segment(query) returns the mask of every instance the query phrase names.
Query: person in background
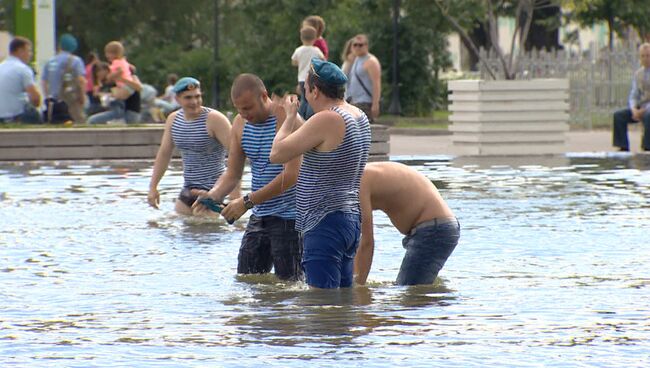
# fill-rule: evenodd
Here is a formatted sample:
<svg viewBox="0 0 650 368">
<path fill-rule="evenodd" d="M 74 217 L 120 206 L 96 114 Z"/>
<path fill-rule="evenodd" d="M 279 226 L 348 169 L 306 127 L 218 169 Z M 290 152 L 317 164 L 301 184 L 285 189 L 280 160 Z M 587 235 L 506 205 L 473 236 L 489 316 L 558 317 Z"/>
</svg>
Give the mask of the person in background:
<svg viewBox="0 0 650 368">
<path fill-rule="evenodd" d="M 200 82 L 193 77 L 184 77 L 177 81 L 174 87 L 174 92 L 181 108 L 168 116 L 159 149 L 156 156 L 147 198 L 149 205 L 155 208 L 159 208 L 160 200 L 158 185 L 169 165 L 175 146 L 182 153 L 184 186 L 175 202 L 175 209 L 177 213 L 185 215 L 192 215 L 192 206 L 198 197 L 191 190 L 198 189 L 209 190 L 225 171 L 225 157 L 228 149 L 231 131 L 231 126 L 226 116 L 218 111 L 203 106 Z M 239 196 L 238 186 L 235 187 L 232 195 Z"/>
<path fill-rule="evenodd" d="M 85 91 L 87 100 L 87 104 L 86 111 L 87 115 L 91 115 L 101 110 L 101 102 L 94 92 L 95 88 L 95 81 L 94 70 L 96 66 L 100 61 L 96 53 L 90 52 L 86 57 L 85 64 L 85 72 L 86 84 Z"/>
<path fill-rule="evenodd" d="M 99 112 L 93 115 L 88 118 L 88 124 L 108 123 L 110 121 L 118 121 L 123 120 L 127 123 L 139 123 L 141 107 L 141 97 L 140 93 L 143 86 L 136 74 L 134 66 L 129 65 L 131 75 L 130 79 L 125 79 L 121 76 L 116 76 L 115 73 L 110 71 L 110 64 L 109 67 L 109 72 L 101 78 L 103 88 L 110 87 L 110 94 L 102 96 L 102 106 L 105 107 L 105 111 Z M 123 89 L 115 88 L 117 82 L 116 78 L 135 91 L 123 101 L 124 96 Z"/>
<path fill-rule="evenodd" d="M 59 40 L 59 52 L 47 62 L 43 70 L 42 83 L 43 92 L 46 97 L 46 121 L 53 123 L 62 123 L 70 121 L 77 123 L 84 123 L 86 119 L 84 109 L 85 102 L 86 74 L 83 60 L 72 53 L 78 48 L 78 43 L 75 37 L 69 34 L 63 34 Z"/>
<path fill-rule="evenodd" d="M 304 87 L 305 79 L 308 73 L 309 67 L 313 58 L 324 59 L 324 56 L 318 47 L 313 46 L 317 33 L 316 29 L 310 26 L 303 26 L 300 32 L 300 38 L 302 42 L 301 46 L 297 47 L 291 57 L 292 65 L 297 66 L 298 70 L 297 76 L 300 89 L 300 99 L 301 103 L 299 109 L 299 113 L 304 120 L 307 119 L 313 115 L 313 111 L 309 106 L 305 98 L 305 91 Z"/>
<path fill-rule="evenodd" d="M 359 284 L 365 284 L 372 264 L 374 251 L 373 210 L 380 210 L 386 213 L 393 225 L 405 236 L 402 243 L 406 251 L 397 278 L 397 285 L 431 284 L 457 245 L 460 235 L 460 224 L 431 181 L 419 172 L 403 164 L 394 162 L 377 162 L 366 164 L 361 182 L 360 197 L 362 223 L 360 244 L 355 257 L 354 266 L 355 281 Z"/>
<path fill-rule="evenodd" d="M 167 75 L 167 86 L 165 87 L 163 96 L 159 97 L 163 100 L 171 104 L 175 104 L 176 102 L 175 98 L 174 87 L 178 79 L 178 78 L 177 74 L 173 73 L 171 73 Z"/>
<path fill-rule="evenodd" d="M 628 123 L 635 123 L 642 122 L 644 127 L 644 132 L 642 140 L 642 149 L 645 151 L 650 151 L 650 43 L 643 43 L 639 48 L 639 55 L 641 67 L 635 71 L 632 80 L 632 85 L 629 96 L 627 108 L 616 111 L 613 116 L 613 145 L 621 151 L 629 151 L 629 144 L 627 127 Z"/>
<path fill-rule="evenodd" d="M 313 15 L 306 17 L 303 21 L 303 26 L 308 25 L 316 29 L 317 33 L 316 39 L 312 45 L 320 49 L 324 56 L 325 60 L 327 60 L 329 55 L 328 45 L 323 35 L 325 28 L 325 22 L 323 18 L 317 15 Z"/>
<path fill-rule="evenodd" d="M 354 41 L 354 38 L 350 38 L 345 42 L 341 55 L 341 63 L 342 61 L 341 67 L 342 71 L 349 77 L 351 68 L 354 62 L 355 56 L 352 49 L 352 45 Z"/>
<path fill-rule="evenodd" d="M 39 113 L 37 109 L 41 102 L 41 96 L 37 88 L 34 78 L 34 72 L 28 65 L 33 55 L 31 41 L 25 38 L 17 36 L 9 43 L 9 55 L 0 65 L 0 109 L 0 122 L 10 122 L 41 123 L 42 121 Z"/>
<path fill-rule="evenodd" d="M 355 35 L 352 45 L 355 58 L 349 74 L 349 84 L 347 92 L 347 97 L 350 103 L 362 109 L 369 118 L 372 124 L 379 115 L 380 109 L 381 87 L 381 65 L 378 59 L 369 52 L 369 41 L 367 36 L 363 34 Z"/>
</svg>

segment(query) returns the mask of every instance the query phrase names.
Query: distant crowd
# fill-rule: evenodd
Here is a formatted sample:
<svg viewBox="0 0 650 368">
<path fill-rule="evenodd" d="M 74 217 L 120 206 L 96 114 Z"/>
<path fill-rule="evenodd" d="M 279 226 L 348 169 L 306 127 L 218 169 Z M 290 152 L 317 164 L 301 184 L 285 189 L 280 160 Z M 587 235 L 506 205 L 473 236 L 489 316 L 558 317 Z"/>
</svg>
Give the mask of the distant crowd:
<svg viewBox="0 0 650 368">
<path fill-rule="evenodd" d="M 137 67 L 127 60 L 123 44 L 117 40 L 107 43 L 104 48 L 105 62 L 93 51 L 83 60 L 75 54 L 78 47 L 78 40 L 72 34 L 63 34 L 58 41 L 57 54 L 47 62 L 42 71 L 40 87 L 35 80 L 35 74 L 29 65 L 33 56 L 31 40 L 21 37 L 14 37 L 9 46 L 10 55 L 0 66 L 0 122 L 87 124 L 97 124 L 118 121 L 129 123 L 164 122 L 166 116 L 180 106 L 173 93 L 172 88 L 179 78 L 176 74 L 170 72 L 164 92 L 160 96 L 152 85 L 144 83 L 137 77 Z M 379 60 L 369 52 L 368 37 L 362 33 L 346 41 L 341 58 L 341 68 L 349 78 L 346 87 L 346 100 L 361 108 L 372 121 L 379 115 L 381 88 L 381 66 Z M 298 68 L 296 90 L 301 102 L 299 113 L 305 119 L 314 113 L 305 98 L 304 84 L 311 58 L 329 60 L 329 47 L 323 35 L 326 23 L 321 16 L 313 15 L 305 18 L 301 25 L 299 34 L 302 45 L 296 48 L 291 57 L 291 64 Z"/>
</svg>

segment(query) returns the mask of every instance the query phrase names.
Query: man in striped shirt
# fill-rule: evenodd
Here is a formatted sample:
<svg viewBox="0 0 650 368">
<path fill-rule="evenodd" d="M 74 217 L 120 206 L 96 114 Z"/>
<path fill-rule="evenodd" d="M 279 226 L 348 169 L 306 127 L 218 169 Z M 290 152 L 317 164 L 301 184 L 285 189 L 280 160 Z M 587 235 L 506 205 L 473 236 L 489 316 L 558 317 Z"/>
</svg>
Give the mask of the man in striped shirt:
<svg viewBox="0 0 650 368">
<path fill-rule="evenodd" d="M 199 194 L 220 202 L 242 177 L 246 158 L 250 161 L 251 171 L 251 192 L 240 198 L 233 200 L 221 211 L 221 215 L 229 221 L 233 221 L 239 218 L 248 210 L 252 210 L 239 252 L 237 272 L 241 274 L 269 273 L 273 267 L 277 277 L 287 280 L 299 280 L 302 276 L 300 262 L 302 254 L 302 243 L 295 228 L 296 209 L 295 204 L 295 186 L 302 157 L 298 156 L 283 164 L 272 164 L 269 160 L 272 143 L 277 131 L 285 117 L 284 111 L 273 103 L 261 79 L 253 74 L 241 74 L 234 80 L 231 92 L 232 102 L 239 112 L 233 122 L 227 169 L 209 192 Z M 205 207 L 197 202 L 194 207 L 197 212 L 205 211 Z"/>
<path fill-rule="evenodd" d="M 160 200 L 160 195 L 157 187 L 169 165 L 175 147 L 180 151 L 183 163 L 184 185 L 175 204 L 175 209 L 178 214 L 191 215 L 192 211 L 191 207 L 197 198 L 190 190 L 195 189 L 209 190 L 225 169 L 225 155 L 227 151 L 231 132 L 231 126 L 226 116 L 215 110 L 202 106 L 202 95 L 199 81 L 190 77 L 185 77 L 177 81 L 174 87 L 177 101 L 182 108 L 168 115 L 159 149 L 156 156 L 148 194 L 148 202 L 153 208 L 158 208 Z M 239 197 L 239 187 L 237 183 L 230 194 L 231 198 Z"/>
<path fill-rule="evenodd" d="M 343 100 L 347 78 L 336 64 L 313 58 L 305 86 L 306 98 L 315 113 L 308 121 L 296 129 L 299 124 L 297 111 L 298 105 L 297 96 L 286 96 L 283 105 L 287 115 L 286 120 L 274 140 L 271 155 L 271 162 L 283 163 L 304 155 L 296 187 L 296 203 L 297 211 L 296 228 L 302 233 L 304 241 L 304 253 L 302 263 L 308 285 L 317 288 L 329 288 L 350 287 L 352 283 L 353 261 L 359 241 L 361 225 L 359 195 L 361 178 L 370 148 L 370 128 L 368 118 L 360 109 L 349 104 Z"/>
</svg>

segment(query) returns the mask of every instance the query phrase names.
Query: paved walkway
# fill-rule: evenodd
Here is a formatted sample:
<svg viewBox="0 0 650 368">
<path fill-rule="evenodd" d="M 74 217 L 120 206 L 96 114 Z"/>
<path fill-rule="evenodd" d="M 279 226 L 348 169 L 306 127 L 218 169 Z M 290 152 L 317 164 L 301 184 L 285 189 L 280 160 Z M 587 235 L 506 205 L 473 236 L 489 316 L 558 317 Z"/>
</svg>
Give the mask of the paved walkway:
<svg viewBox="0 0 650 368">
<path fill-rule="evenodd" d="M 417 136 L 411 135 L 391 134 L 390 141 L 390 155 L 445 155 L 460 156 L 459 152 L 453 145 L 451 141 L 451 135 L 435 135 Z M 571 131 L 567 133 L 568 138 L 565 152 L 611 152 L 616 150 L 612 145 L 612 135 L 611 131 L 598 131 Z M 641 151 L 640 144 L 641 140 L 642 130 L 638 125 L 630 127 L 629 135 L 631 152 L 635 153 Z"/>
</svg>

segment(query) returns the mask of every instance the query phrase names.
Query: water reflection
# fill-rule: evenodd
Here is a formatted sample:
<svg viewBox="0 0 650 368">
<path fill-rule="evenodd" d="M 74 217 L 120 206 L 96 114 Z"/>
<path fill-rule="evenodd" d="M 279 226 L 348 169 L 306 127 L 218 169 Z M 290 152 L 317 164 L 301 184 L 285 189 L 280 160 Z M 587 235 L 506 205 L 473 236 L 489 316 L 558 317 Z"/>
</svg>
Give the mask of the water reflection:
<svg viewBox="0 0 650 368">
<path fill-rule="evenodd" d="M 358 286 L 351 288 L 336 290 L 309 289 L 305 284 L 297 283 L 287 285 L 268 275 L 247 275 L 238 277 L 238 281 L 246 283 L 250 293 L 248 298 L 232 298 L 224 304 L 239 307 L 242 311 L 228 320 L 227 325 L 237 328 L 248 336 L 245 342 L 289 346 L 311 343 L 316 344 L 362 346 L 366 343 L 357 340 L 359 337 L 370 334 L 377 328 L 398 333 L 404 327 L 413 328 L 419 324 L 406 317 L 400 316 L 400 312 L 414 308 L 445 307 L 455 298 L 443 284 L 408 287 L 394 287 L 384 286 L 374 287 Z M 375 298 L 374 294 L 379 294 L 380 298 Z"/>
<path fill-rule="evenodd" d="M 161 184 L 163 203 L 160 212 L 147 207 L 145 198 L 151 169 L 150 162 L 72 162 L 0 163 L 0 301 L 0 365 L 51 366 L 66 358 L 66 366 L 243 366 L 331 366 L 349 363 L 372 366 L 513 366 L 543 364 L 628 367 L 647 365 L 650 346 L 650 275 L 646 269 L 650 261 L 650 172 L 650 157 L 642 155 L 597 156 L 593 154 L 535 158 L 469 159 L 424 156 L 408 163 L 434 182 L 462 222 L 463 236 L 434 286 L 400 287 L 393 285 L 404 253 L 400 235 L 380 212 L 376 214 L 376 251 L 368 286 L 342 290 L 310 290 L 303 284 L 282 283 L 272 275 L 235 276 L 238 250 L 245 223 L 230 227 L 219 220 L 175 216 L 172 205 L 182 181 L 179 163 L 175 163 Z"/>
</svg>

